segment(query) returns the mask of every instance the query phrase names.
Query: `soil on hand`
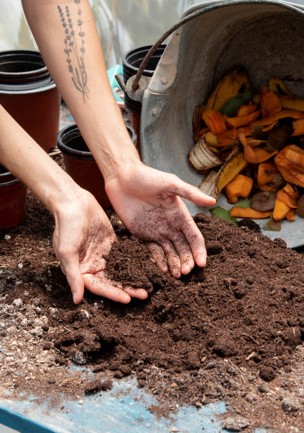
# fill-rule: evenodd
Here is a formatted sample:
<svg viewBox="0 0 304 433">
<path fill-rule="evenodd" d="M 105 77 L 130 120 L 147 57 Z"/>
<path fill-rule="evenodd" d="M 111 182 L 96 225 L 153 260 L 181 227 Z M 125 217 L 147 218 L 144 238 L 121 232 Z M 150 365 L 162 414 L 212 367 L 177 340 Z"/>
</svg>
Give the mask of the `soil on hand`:
<svg viewBox="0 0 304 433">
<path fill-rule="evenodd" d="M 282 240 L 271 241 L 248 224 L 238 227 L 224 221 L 201 214 L 194 218 L 205 238 L 208 255 L 207 265 L 204 269 L 196 267 L 190 274 L 178 280 L 159 271 L 142 242 L 131 236 L 113 213 L 109 213 L 119 240 L 113 247 L 107 263 L 107 272 L 110 277 L 127 285 L 152 289 L 147 301 L 133 301 L 128 305 L 121 305 L 86 293 L 84 301 L 78 306 L 73 305 L 69 287 L 52 250 L 53 219 L 29 192 L 27 201 L 28 212 L 26 221 L 16 229 L 0 233 L 1 268 L 0 273 L 0 363 L 0 397 L 4 398 L 8 390 L 15 399 L 25 392 L 57 401 L 59 391 L 67 398 L 82 398 L 86 394 L 106 391 L 112 387 L 112 381 L 127 377 L 135 377 L 139 385 L 158 398 L 159 406 L 149 408 L 160 416 L 165 416 L 179 404 L 200 407 L 208 402 L 225 400 L 230 410 L 221 422 L 235 431 L 252 432 L 256 427 L 266 426 L 274 433 L 304 432 L 303 404 L 304 400 L 303 342 L 304 326 L 304 255 L 287 248 Z M 71 364 L 82 365 L 94 374 L 94 380 L 70 368 Z"/>
</svg>

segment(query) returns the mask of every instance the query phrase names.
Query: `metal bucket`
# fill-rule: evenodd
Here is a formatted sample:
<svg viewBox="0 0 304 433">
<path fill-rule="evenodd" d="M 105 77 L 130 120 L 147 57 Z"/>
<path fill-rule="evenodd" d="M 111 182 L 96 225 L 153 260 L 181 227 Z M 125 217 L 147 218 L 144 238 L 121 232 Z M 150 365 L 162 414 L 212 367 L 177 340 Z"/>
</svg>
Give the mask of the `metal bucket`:
<svg viewBox="0 0 304 433">
<path fill-rule="evenodd" d="M 196 172 L 189 163 L 187 156 L 193 144 L 192 118 L 195 106 L 204 103 L 214 86 L 230 66 L 237 64 L 245 66 L 249 73 L 254 90 L 260 90 L 260 86 L 267 83 L 270 76 L 288 77 L 288 87 L 297 95 L 304 96 L 304 62 L 302 54 L 304 43 L 304 7 L 285 1 L 251 1 L 210 1 L 199 4 L 187 10 L 181 20 L 186 22 L 176 29 L 170 39 L 159 63 L 147 88 L 143 93 L 141 123 L 141 153 L 143 161 L 148 165 L 161 170 L 175 174 L 188 183 L 198 186 L 202 179 L 202 175 Z M 293 233 L 284 224 L 280 233 L 266 233 L 271 237 L 282 237 L 292 247 L 304 244 L 304 234 L 300 240 L 297 223 L 292 223 Z M 191 203 L 186 204 L 193 215 L 202 210 Z M 218 204 L 226 207 L 226 201 L 221 198 Z"/>
</svg>

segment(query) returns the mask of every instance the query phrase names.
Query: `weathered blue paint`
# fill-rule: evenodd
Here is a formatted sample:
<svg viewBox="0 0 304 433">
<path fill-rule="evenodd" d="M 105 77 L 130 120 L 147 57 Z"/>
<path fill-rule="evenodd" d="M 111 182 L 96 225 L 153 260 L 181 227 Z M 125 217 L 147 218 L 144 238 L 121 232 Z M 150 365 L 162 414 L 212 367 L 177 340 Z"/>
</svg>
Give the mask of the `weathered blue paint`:
<svg viewBox="0 0 304 433">
<path fill-rule="evenodd" d="M 122 380 L 114 383 L 113 390 L 86 397 L 78 401 L 66 400 L 57 407 L 47 401 L 42 404 L 32 396 L 18 400 L 0 400 L 0 433 L 2 424 L 21 433 L 170 433 L 174 432 L 183 433 L 229 433 L 222 426 L 220 416 L 226 412 L 226 406 L 224 402 L 209 404 L 199 409 L 190 406 L 173 408 L 168 417 L 162 418 L 150 410 L 151 406 L 156 407 L 159 403 L 143 389 L 139 389 L 135 380 Z M 267 433 L 267 430 L 262 428 L 255 431 L 255 433 Z"/>
<path fill-rule="evenodd" d="M 218 416 L 224 413 L 226 409 L 224 402 L 206 405 L 198 410 L 193 407 L 176 407 L 176 413 L 172 410 L 170 417 L 160 418 L 148 409 L 152 406 L 157 406 L 157 401 L 143 390 L 138 388 L 135 380 L 131 381 L 120 381 L 115 383 L 111 391 L 85 397 L 83 401 L 66 401 L 55 408 L 46 402 L 42 405 L 33 398 L 24 399 L 19 401 L 9 399 L 0 401 L 0 425 L 1 423 L 22 433 L 168 433 L 175 431 L 182 433 L 223 433 L 220 420 Z"/>
</svg>

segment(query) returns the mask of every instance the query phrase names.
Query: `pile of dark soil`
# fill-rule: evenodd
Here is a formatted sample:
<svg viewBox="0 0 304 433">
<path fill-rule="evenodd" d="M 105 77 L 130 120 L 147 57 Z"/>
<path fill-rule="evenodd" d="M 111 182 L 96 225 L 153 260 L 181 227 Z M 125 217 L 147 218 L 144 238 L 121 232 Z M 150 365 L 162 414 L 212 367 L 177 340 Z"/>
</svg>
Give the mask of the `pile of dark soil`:
<svg viewBox="0 0 304 433">
<path fill-rule="evenodd" d="M 248 224 L 238 227 L 224 221 L 201 214 L 194 218 L 205 238 L 209 258 L 205 269 L 195 268 L 189 275 L 176 280 L 169 274 L 162 274 L 150 257 L 144 244 L 130 235 L 113 213 L 108 212 L 119 239 L 113 247 L 107 263 L 107 271 L 111 278 L 129 285 L 153 289 L 149 299 L 143 302 L 134 300 L 128 305 L 120 305 L 87 293 L 83 302 L 78 306 L 73 305 L 69 288 L 52 250 L 51 239 L 53 223 L 50 214 L 28 193 L 28 214 L 25 223 L 10 232 L 0 232 L 0 341 L 1 347 L 0 398 L 9 389 L 15 399 L 24 391 L 55 398 L 59 390 L 71 398 L 82 398 L 86 394 L 111 389 L 112 381 L 127 377 L 136 377 L 138 384 L 159 399 L 159 408 L 150 408 L 163 416 L 177 404 L 201 406 L 211 401 L 226 400 L 230 409 L 230 418 L 222 421 L 236 431 L 252 432 L 258 426 L 268 427 L 274 432 L 304 432 L 303 404 L 304 400 L 303 342 L 304 334 L 304 255 L 289 249 L 282 240 L 270 240 Z M 95 374 L 93 380 L 71 370 L 70 364 L 83 365 Z"/>
</svg>

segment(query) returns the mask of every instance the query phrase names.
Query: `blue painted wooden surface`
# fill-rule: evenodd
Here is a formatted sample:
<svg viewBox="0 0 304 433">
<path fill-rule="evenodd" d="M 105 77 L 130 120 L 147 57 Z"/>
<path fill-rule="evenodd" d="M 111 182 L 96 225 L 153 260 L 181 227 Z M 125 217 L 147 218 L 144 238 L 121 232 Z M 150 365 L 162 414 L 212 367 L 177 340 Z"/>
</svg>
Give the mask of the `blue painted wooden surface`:
<svg viewBox="0 0 304 433">
<path fill-rule="evenodd" d="M 9 399 L 0 401 L 0 422 L 23 433 L 54 433 L 153 433 L 170 433 L 172 429 L 182 433 L 196 433 L 200 432 L 213 433 L 221 432 L 220 422 L 217 415 L 225 412 L 225 403 L 219 403 L 206 406 L 199 410 L 192 407 L 185 407 L 177 408 L 177 413 L 171 415 L 170 419 L 166 418 L 159 418 L 148 410 L 151 405 L 157 405 L 157 401 L 142 389 L 137 388 L 135 381 L 120 381 L 115 383 L 111 391 L 101 393 L 91 396 L 85 397 L 82 402 L 67 400 L 56 409 L 46 403 L 42 405 L 37 403 L 34 398 L 18 401 Z"/>
<path fill-rule="evenodd" d="M 177 407 L 176 413 L 172 413 L 168 418 L 160 418 L 149 410 L 150 405 L 157 405 L 156 400 L 142 389 L 138 388 L 135 380 L 117 381 L 111 391 L 101 393 L 86 397 L 81 401 L 65 401 L 56 408 L 52 405 L 48 405 L 47 401 L 42 404 L 37 402 L 34 397 L 27 397 L 20 401 L 7 399 L 0 401 L 0 423 L 23 433 L 169 433 L 173 432 L 184 433 L 228 433 L 221 425 L 220 415 L 226 412 L 226 404 L 222 402 L 206 405 L 199 409 L 192 407 Z M 266 429 L 260 429 L 254 433 L 266 433 Z"/>
</svg>

